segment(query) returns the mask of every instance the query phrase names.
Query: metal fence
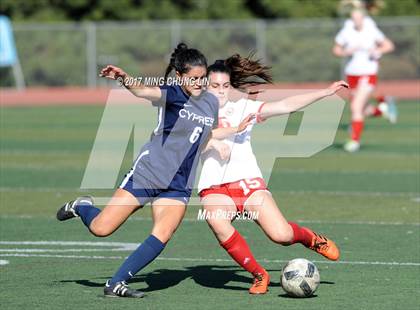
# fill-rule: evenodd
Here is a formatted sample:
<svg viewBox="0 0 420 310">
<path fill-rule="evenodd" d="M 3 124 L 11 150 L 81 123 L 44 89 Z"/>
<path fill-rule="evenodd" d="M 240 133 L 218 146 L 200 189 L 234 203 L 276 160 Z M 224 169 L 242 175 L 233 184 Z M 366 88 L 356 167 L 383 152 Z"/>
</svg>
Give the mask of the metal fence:
<svg viewBox="0 0 420 310">
<path fill-rule="evenodd" d="M 182 41 L 202 51 L 210 61 L 226 57 L 234 53 L 246 54 L 253 51 L 269 65 L 273 68 L 275 81 L 320 81 L 333 80 L 340 77 L 342 61 L 331 54 L 334 37 L 344 20 L 334 19 L 289 20 L 195 21 L 123 22 L 75 23 L 14 24 L 14 31 L 17 48 L 27 86 L 62 86 L 73 85 L 94 87 L 103 85 L 108 82 L 97 77 L 98 69 L 106 64 L 114 64 L 123 68 L 134 76 L 161 76 L 165 69 L 172 49 L 177 43 Z M 419 62 L 420 20 L 416 17 L 389 17 L 377 19 L 378 25 L 383 31 L 396 45 L 396 51 L 384 57 L 382 63 L 381 79 L 415 79 L 419 77 L 420 61 Z M 1 86 L 12 85 L 13 81 L 10 74 L 3 75 Z"/>
</svg>

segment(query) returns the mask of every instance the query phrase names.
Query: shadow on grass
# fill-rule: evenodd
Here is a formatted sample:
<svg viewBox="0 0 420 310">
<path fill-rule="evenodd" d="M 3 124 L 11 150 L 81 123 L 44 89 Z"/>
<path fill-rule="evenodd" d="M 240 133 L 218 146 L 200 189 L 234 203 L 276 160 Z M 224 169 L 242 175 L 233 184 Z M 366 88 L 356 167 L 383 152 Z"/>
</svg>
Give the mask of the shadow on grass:
<svg viewBox="0 0 420 310">
<path fill-rule="evenodd" d="M 252 282 L 252 277 L 238 274 L 244 272 L 242 269 L 229 266 L 205 265 L 201 265 L 186 267 L 183 269 L 158 269 L 143 275 L 136 276 L 129 281 L 129 283 L 145 283 L 149 286 L 140 290 L 147 292 L 163 290 L 177 285 L 184 280 L 188 279 L 192 279 L 198 284 L 204 287 L 242 291 L 247 291 Z M 99 279 L 104 281 L 96 282 L 84 279 L 76 280 L 63 280 L 59 283 L 76 283 L 83 286 L 92 287 L 104 287 L 105 281 L 110 278 L 104 277 L 100 277 Z M 270 287 L 279 287 L 281 283 L 277 282 L 271 282 Z M 270 271 L 281 271 L 279 270 L 267 270 Z M 247 283 L 246 287 L 241 284 Z M 235 285 L 235 283 L 242 283 L 239 285 Z"/>
<path fill-rule="evenodd" d="M 308 297 L 296 297 L 288 295 L 285 293 L 283 294 L 279 294 L 278 297 L 286 298 L 291 299 L 308 299 L 315 298 L 318 296 L 315 294 Z"/>
<path fill-rule="evenodd" d="M 302 299 L 302 297 L 297 297 L 291 296 L 285 293 L 281 294 L 279 294 L 278 297 L 293 299 Z M 330 285 L 334 285 L 335 283 L 336 282 L 326 281 L 320 281 L 320 285 L 325 285 L 323 284 Z M 305 299 L 316 298 L 318 295 L 315 294 L 308 297 L 304 297 Z"/>
</svg>

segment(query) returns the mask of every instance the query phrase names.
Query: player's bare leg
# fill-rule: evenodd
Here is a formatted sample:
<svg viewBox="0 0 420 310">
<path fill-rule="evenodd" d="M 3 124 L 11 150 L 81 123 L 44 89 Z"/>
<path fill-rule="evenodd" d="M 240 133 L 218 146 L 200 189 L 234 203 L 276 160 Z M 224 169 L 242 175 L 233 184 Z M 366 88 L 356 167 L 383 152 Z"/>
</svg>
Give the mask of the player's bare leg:
<svg viewBox="0 0 420 310">
<path fill-rule="evenodd" d="M 139 201 L 132 194 L 125 190 L 120 188 L 115 191 L 113 196 L 107 205 L 92 221 L 89 227 L 89 229 L 95 236 L 102 237 L 108 236 L 118 229 L 128 218 L 135 211 L 140 208 Z"/>
<path fill-rule="evenodd" d="M 352 125 L 351 136 L 351 140 L 344 145 L 344 149 L 349 152 L 357 152 L 360 148 L 360 140 L 363 129 L 365 116 L 365 108 L 370 97 L 372 93 L 373 89 L 369 84 L 363 84 L 359 85 L 351 99 L 351 119 Z"/>
<path fill-rule="evenodd" d="M 331 240 L 322 235 L 317 234 L 307 227 L 301 227 L 295 223 L 288 222 L 282 214 L 270 193 L 266 191 L 257 191 L 246 202 L 245 210 L 254 212 L 258 212 L 258 218 L 256 222 L 273 242 L 284 245 L 288 245 L 296 243 L 300 243 L 331 260 L 339 260 L 340 252 L 335 243 Z"/>
<path fill-rule="evenodd" d="M 220 194 L 212 194 L 207 196 L 202 199 L 203 209 L 210 214 L 215 215 L 219 212 L 236 212 L 236 207 L 232 199 L 228 196 Z M 207 223 L 217 239 L 221 243 L 222 243 L 228 240 L 230 236 L 234 233 L 235 229 L 231 223 L 231 219 L 220 217 L 218 218 L 213 218 L 207 219 Z"/>
<path fill-rule="evenodd" d="M 237 263 L 254 276 L 253 284 L 249 290 L 249 294 L 265 294 L 268 290 L 270 279 L 269 275 L 265 269 L 257 263 L 248 245 L 245 240 L 233 226 L 231 223 L 231 219 L 222 217 L 208 218 L 207 223 L 220 243 L 220 244 Z M 204 197 L 202 202 L 204 206 L 203 209 L 211 214 L 218 214 L 218 212 L 231 212 L 233 215 L 237 210 L 234 202 L 229 196 L 220 194 L 211 194 Z"/>
<path fill-rule="evenodd" d="M 153 202 L 152 207 L 152 213 L 154 225 L 151 234 L 158 238 L 161 242 L 166 243 L 169 241 L 182 221 L 186 211 L 186 205 L 182 202 L 178 200 L 174 199 L 164 198 L 160 198 Z"/>
<path fill-rule="evenodd" d="M 137 210 L 140 206 L 139 202 L 132 194 L 125 190 L 121 189 L 117 189 L 109 202 L 105 208 L 101 210 L 95 206 L 92 197 L 88 196 L 83 196 L 67 203 L 60 208 L 57 213 L 57 219 L 61 221 L 65 221 L 72 218 L 80 216 L 83 222 L 92 234 L 99 237 L 104 237 L 110 235 L 122 225 L 131 214 Z"/>
<path fill-rule="evenodd" d="M 245 203 L 245 210 L 249 212 L 258 212 L 258 218 L 255 222 L 260 226 L 269 239 L 276 243 L 285 245 L 289 244 L 293 239 L 293 230 L 279 209 L 271 194 L 267 191 L 257 191 L 252 194 Z"/>
</svg>

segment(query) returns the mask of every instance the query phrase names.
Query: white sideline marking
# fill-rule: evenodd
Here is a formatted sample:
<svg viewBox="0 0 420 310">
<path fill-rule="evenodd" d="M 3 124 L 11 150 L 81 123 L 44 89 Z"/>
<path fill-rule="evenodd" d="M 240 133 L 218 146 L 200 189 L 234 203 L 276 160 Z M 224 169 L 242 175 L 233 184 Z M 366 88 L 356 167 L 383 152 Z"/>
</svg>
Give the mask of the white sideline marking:
<svg viewBox="0 0 420 310">
<path fill-rule="evenodd" d="M 80 188 L 62 188 L 42 187 L 35 188 L 21 187 L 0 187 L 0 192 L 51 192 L 55 193 L 66 192 L 71 192 L 78 193 L 80 192 Z"/>
<path fill-rule="evenodd" d="M 73 248 L 69 249 L 47 249 L 35 248 L 31 249 L 27 248 L 10 248 L 6 249 L 0 249 L 0 253 L 56 253 L 77 252 L 102 252 L 111 251 L 115 252 L 132 251 L 136 248 L 96 248 L 82 249 L 78 248 L 78 249 Z"/>
<path fill-rule="evenodd" d="M 0 266 L 6 265 L 10 263 L 9 262 L 8 260 L 0 260 Z"/>
<path fill-rule="evenodd" d="M 402 222 L 397 222 L 375 221 L 358 221 L 354 220 L 344 221 L 335 221 L 313 220 L 297 219 L 296 222 L 303 223 L 311 224 L 344 225 L 379 225 L 402 226 L 420 226 L 420 222 L 414 222 L 410 223 Z M 0 219 L 37 219 L 41 218 L 51 219 L 55 219 L 55 216 L 43 216 L 21 215 L 1 215 Z M 152 217 L 133 216 L 128 219 L 130 221 L 152 221 Z M 182 222 L 204 223 L 204 222 L 195 218 L 184 218 Z M 74 245 L 87 245 L 85 241 L 85 244 L 80 244 L 79 243 Z M 122 243 L 115 243 L 116 247 L 117 246 Z M 42 243 L 38 243 L 36 244 L 42 245 Z"/>
<path fill-rule="evenodd" d="M 63 255 L 41 254 L 26 254 L 14 253 L 12 254 L 0 254 L 1 257 L 32 257 L 55 258 L 61 258 L 84 259 L 122 259 L 125 257 L 119 256 L 89 256 L 85 255 L 81 256 L 77 255 Z M 334 264 L 357 265 L 368 265 L 391 266 L 398 266 L 403 267 L 420 266 L 420 263 L 412 262 L 385 262 L 375 261 L 371 262 L 365 261 L 340 261 L 336 262 L 328 261 L 321 261 L 313 260 L 312 262 L 319 264 Z M 200 262 L 232 262 L 232 259 L 224 259 L 194 258 L 178 258 L 162 257 L 158 257 L 155 259 L 166 261 L 178 261 L 185 262 L 183 261 Z M 260 259 L 256 260 L 266 263 L 284 263 L 289 261 L 287 260 L 278 260 Z"/>
<path fill-rule="evenodd" d="M 41 254 L 22 254 L 16 253 L 14 254 L 0 254 L 0 257 L 33 257 L 54 258 L 66 258 L 87 259 L 122 259 L 125 257 L 119 256 L 88 256 L 68 255 L 61 255 Z"/>
<path fill-rule="evenodd" d="M 26 254 L 33 252 L 82 252 L 109 251 L 131 251 L 136 248 L 139 244 L 135 243 L 107 242 L 96 242 L 74 241 L 0 241 L 0 245 L 47 245 L 70 246 L 78 245 L 85 246 L 89 246 L 104 247 L 104 249 L 93 248 L 91 249 L 40 249 L 33 248 L 15 249 L 0 249 L 0 252 L 7 252 L 4 254 L 0 253 L 0 257 L 36 257 L 65 258 L 88 259 L 121 259 L 125 258 L 121 256 L 73 255 L 49 254 Z M 361 265 L 374 265 L 397 266 L 420 266 L 420 263 L 412 262 L 382 262 L 378 261 L 374 262 L 360 261 L 341 261 L 335 262 L 322 260 L 322 261 L 313 260 L 314 263 L 323 264 L 338 264 Z M 188 261 L 195 262 L 199 261 L 206 262 L 231 262 L 231 259 L 206 258 L 158 257 L 157 260 L 172 261 Z M 288 261 L 286 260 L 272 260 L 263 258 L 258 260 L 267 263 L 283 263 Z M 109 247 L 115 247 L 110 249 Z"/>
<path fill-rule="evenodd" d="M 139 245 L 139 243 L 132 243 L 110 242 L 102 242 L 76 241 L 0 241 L 0 245 L 52 245 L 69 246 L 73 245 L 90 246 L 116 247 L 121 247 L 133 249 Z"/>
</svg>

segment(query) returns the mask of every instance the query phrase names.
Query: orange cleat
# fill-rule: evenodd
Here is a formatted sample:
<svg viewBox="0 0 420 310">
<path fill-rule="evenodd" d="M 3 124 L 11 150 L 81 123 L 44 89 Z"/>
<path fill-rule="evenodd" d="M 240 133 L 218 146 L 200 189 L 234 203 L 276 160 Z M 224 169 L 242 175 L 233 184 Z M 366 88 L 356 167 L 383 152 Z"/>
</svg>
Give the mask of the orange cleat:
<svg viewBox="0 0 420 310">
<path fill-rule="evenodd" d="M 322 255 L 328 259 L 334 261 L 338 260 L 340 256 L 340 251 L 336 244 L 331 240 L 322 235 L 320 235 L 308 229 L 313 235 L 312 243 L 309 247 L 309 248 L 318 253 Z"/>
<path fill-rule="evenodd" d="M 270 277 L 266 270 L 265 269 L 263 273 L 259 273 L 254 276 L 254 282 L 249 291 L 250 294 L 263 294 L 267 293 L 268 289 L 268 285 L 270 284 Z"/>
</svg>

